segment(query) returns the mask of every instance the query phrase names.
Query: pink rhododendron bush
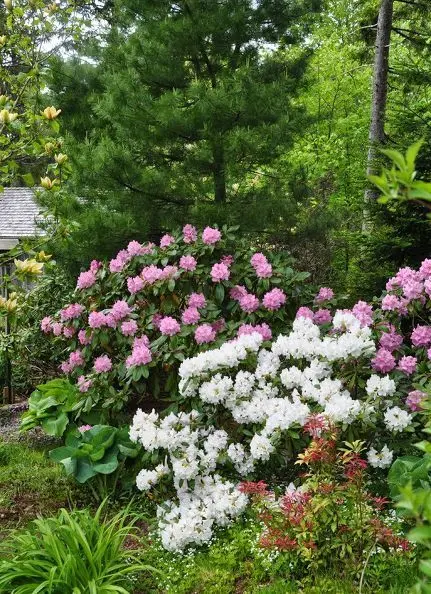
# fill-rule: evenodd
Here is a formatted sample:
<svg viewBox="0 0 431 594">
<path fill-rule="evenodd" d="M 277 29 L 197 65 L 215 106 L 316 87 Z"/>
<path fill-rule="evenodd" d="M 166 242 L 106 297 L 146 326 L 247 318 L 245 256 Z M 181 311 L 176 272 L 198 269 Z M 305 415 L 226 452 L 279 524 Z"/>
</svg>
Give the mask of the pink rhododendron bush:
<svg viewBox="0 0 431 594">
<path fill-rule="evenodd" d="M 179 369 L 180 413 L 136 412 L 129 436 L 144 447 L 148 464 L 137 476 L 137 487 L 144 492 L 152 489 L 162 494 L 167 487 L 175 496 L 159 506 L 159 533 L 164 546 L 170 550 L 179 550 L 189 545 L 209 541 L 215 525 L 225 525 L 245 509 L 248 496 L 237 487 L 239 479 L 262 476 L 269 464 L 286 476 L 289 464 L 293 475 L 295 452 L 331 427 L 336 428 L 342 439 L 361 439 L 368 465 L 379 470 L 389 467 L 397 453 L 416 441 L 421 428 L 420 417 L 421 403 L 427 396 L 431 371 L 431 327 L 428 322 L 431 300 L 431 260 L 425 260 L 418 272 L 405 267 L 388 281 L 386 294 L 373 306 L 361 301 L 350 310 L 333 311 L 330 305 L 334 295 L 329 288 L 322 288 L 315 299 L 313 308 L 299 308 L 291 331 L 283 332 L 270 341 L 259 332 L 244 335 L 183 361 Z"/>
<path fill-rule="evenodd" d="M 168 393 L 176 394 L 178 365 L 184 359 L 209 348 L 219 346 L 230 339 L 256 332 L 265 340 L 285 329 L 293 319 L 301 297 L 308 290 L 303 283 L 309 274 L 295 272 L 290 266 L 292 260 L 284 253 L 265 254 L 250 247 L 249 243 L 235 236 L 237 228 L 206 228 L 201 232 L 187 224 L 181 232 L 164 235 L 159 246 L 133 241 L 106 265 L 93 260 L 88 271 L 81 273 L 78 279 L 74 302 L 65 306 L 57 316 L 44 318 L 41 325 L 43 332 L 52 334 L 59 341 L 64 341 L 67 355 L 61 369 L 79 389 L 82 396 L 74 413 L 87 412 L 94 408 L 118 412 L 132 395 L 137 402 L 149 395 L 152 400 Z"/>
</svg>

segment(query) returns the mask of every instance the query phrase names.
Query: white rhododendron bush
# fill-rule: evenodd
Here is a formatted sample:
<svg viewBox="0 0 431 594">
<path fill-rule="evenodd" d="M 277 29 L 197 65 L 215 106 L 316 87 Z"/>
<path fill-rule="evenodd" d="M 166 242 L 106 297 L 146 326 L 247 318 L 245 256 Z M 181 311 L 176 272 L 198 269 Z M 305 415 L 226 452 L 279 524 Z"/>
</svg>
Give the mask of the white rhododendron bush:
<svg viewBox="0 0 431 594">
<path fill-rule="evenodd" d="M 275 455 L 283 436 L 290 435 L 294 439 L 302 433 L 301 428 L 322 427 L 326 423 L 339 427 L 342 433 L 352 432 L 367 442 L 369 464 L 377 468 L 386 468 L 393 460 L 392 444 L 396 444 L 403 432 L 413 430 L 415 411 L 419 410 L 417 391 L 412 391 L 412 366 L 418 364 L 418 358 L 404 354 L 393 325 L 383 321 L 381 308 L 373 312 L 372 307 L 360 301 L 351 311 L 327 311 L 325 324 L 315 322 L 311 310 L 301 308 L 290 332 L 268 342 L 257 332 L 223 344 L 220 348 L 205 352 L 184 361 L 179 369 L 181 402 L 191 411 L 162 415 L 137 411 L 130 432 L 131 439 L 140 443 L 153 459 L 160 457 L 160 463 L 139 473 L 136 484 L 140 490 L 147 491 L 167 482 L 175 488 L 176 498 L 165 501 L 158 509 L 159 529 L 164 548 L 178 551 L 190 544 L 199 544 L 209 540 L 216 525 L 223 526 L 243 511 L 248 498 L 236 488 L 239 480 L 252 476 L 255 469 Z M 392 369 L 382 364 L 382 351 L 393 359 Z M 427 359 L 426 345 L 413 345 Z M 383 349 L 381 342 L 388 346 L 391 339 L 394 347 Z M 399 286 L 393 285 L 389 291 L 400 291 Z M 405 303 L 405 316 L 409 310 Z"/>
</svg>

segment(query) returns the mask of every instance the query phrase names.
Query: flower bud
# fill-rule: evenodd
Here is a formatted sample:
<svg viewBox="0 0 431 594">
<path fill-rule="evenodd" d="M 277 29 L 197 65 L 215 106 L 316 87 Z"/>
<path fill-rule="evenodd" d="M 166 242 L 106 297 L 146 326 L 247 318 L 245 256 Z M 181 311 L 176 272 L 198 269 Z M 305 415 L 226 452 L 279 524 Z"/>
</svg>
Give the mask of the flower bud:
<svg viewBox="0 0 431 594">
<path fill-rule="evenodd" d="M 50 107 L 45 108 L 42 113 L 46 119 L 51 120 L 55 119 L 61 112 L 61 109 L 57 110 L 54 106 L 50 106 Z"/>
<path fill-rule="evenodd" d="M 54 151 L 55 147 L 54 143 L 50 142 L 47 142 L 45 145 L 45 152 L 49 154 L 50 154 Z"/>
<path fill-rule="evenodd" d="M 9 112 L 7 109 L 4 109 L 0 111 L 0 122 L 6 124 L 7 124 L 14 121 L 18 116 L 18 114 Z"/>
<path fill-rule="evenodd" d="M 57 153 L 54 158 L 57 164 L 62 165 L 68 160 L 68 156 L 67 155 L 62 153 Z"/>
<path fill-rule="evenodd" d="M 42 187 L 49 190 L 50 189 L 52 189 L 54 182 L 47 176 L 42 178 L 40 182 Z"/>
</svg>

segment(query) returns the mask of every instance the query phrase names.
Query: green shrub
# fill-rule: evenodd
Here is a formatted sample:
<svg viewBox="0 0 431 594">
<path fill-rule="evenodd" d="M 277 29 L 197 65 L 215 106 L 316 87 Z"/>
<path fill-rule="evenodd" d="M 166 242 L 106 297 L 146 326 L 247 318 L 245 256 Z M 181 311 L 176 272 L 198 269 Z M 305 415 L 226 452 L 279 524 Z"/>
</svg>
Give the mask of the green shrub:
<svg viewBox="0 0 431 594">
<path fill-rule="evenodd" d="M 4 558 L 0 563 L 0 592 L 6 594 L 33 594 L 37 593 L 52 594 L 128 594 L 128 576 L 136 572 L 154 569 L 137 561 L 133 554 L 124 547 L 126 537 L 133 531 L 133 522 L 128 521 L 128 509 L 124 510 L 109 520 L 103 519 L 103 503 L 95 514 L 88 510 L 68 512 L 63 508 L 55 518 L 35 520 L 31 529 L 21 533 L 17 533 L 3 545 Z"/>
</svg>

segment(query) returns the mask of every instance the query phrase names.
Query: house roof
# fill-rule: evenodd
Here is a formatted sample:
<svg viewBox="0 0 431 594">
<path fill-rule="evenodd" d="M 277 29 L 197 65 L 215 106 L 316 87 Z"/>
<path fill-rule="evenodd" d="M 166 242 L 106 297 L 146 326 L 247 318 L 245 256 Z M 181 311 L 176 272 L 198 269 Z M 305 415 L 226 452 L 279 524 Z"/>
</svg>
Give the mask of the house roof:
<svg viewBox="0 0 431 594">
<path fill-rule="evenodd" d="M 18 239 L 26 237 L 30 237 L 41 234 L 41 230 L 37 226 L 37 221 L 40 216 L 40 209 L 35 200 L 35 196 L 33 190 L 29 188 L 12 187 L 14 188 L 5 188 L 3 193 L 0 193 L 0 240 L 5 239 Z"/>
</svg>

